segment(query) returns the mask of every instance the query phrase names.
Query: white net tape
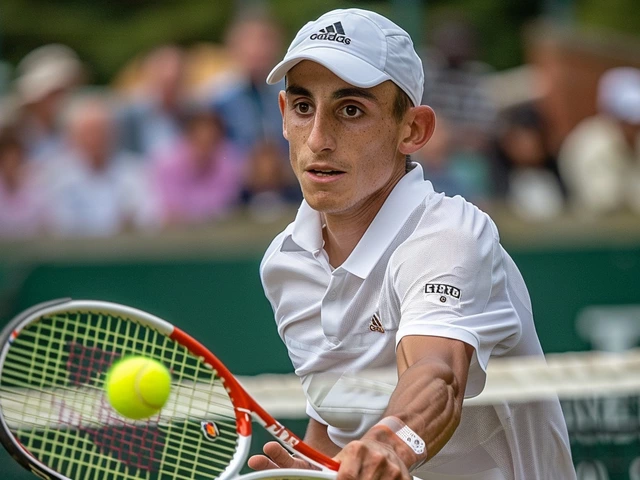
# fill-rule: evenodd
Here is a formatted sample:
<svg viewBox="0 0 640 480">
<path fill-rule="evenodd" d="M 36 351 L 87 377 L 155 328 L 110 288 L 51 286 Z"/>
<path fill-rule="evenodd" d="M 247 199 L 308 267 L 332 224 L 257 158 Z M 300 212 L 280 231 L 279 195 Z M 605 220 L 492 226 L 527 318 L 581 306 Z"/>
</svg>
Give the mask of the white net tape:
<svg viewBox="0 0 640 480">
<path fill-rule="evenodd" d="M 620 353 L 592 352 L 577 352 L 546 355 L 546 359 L 521 357 L 492 360 L 487 371 L 487 381 L 484 391 L 477 397 L 465 401 L 472 405 L 493 404 L 499 401 L 539 400 L 556 395 L 561 399 L 572 399 L 597 395 L 613 396 L 640 393 L 640 348 Z M 240 377 L 240 381 L 256 400 L 277 418 L 305 418 L 306 401 L 298 378 L 292 374 L 266 374 L 252 377 Z M 343 377 L 343 381 L 361 388 L 364 383 L 370 383 L 373 378 L 377 388 L 384 384 L 392 392 L 396 377 L 395 371 L 375 371 L 363 376 Z"/>
</svg>

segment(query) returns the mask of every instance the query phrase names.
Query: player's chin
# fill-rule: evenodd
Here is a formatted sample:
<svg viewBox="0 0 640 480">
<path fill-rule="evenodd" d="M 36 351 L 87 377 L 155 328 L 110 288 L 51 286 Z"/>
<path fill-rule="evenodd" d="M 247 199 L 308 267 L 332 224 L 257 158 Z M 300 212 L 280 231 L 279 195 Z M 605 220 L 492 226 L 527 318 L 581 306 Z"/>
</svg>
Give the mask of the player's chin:
<svg viewBox="0 0 640 480">
<path fill-rule="evenodd" d="M 337 191 L 312 189 L 306 190 L 303 189 L 303 195 L 308 204 L 315 210 L 323 213 L 332 214 L 336 214 L 345 210 L 345 206 L 349 203 L 344 193 Z"/>
</svg>

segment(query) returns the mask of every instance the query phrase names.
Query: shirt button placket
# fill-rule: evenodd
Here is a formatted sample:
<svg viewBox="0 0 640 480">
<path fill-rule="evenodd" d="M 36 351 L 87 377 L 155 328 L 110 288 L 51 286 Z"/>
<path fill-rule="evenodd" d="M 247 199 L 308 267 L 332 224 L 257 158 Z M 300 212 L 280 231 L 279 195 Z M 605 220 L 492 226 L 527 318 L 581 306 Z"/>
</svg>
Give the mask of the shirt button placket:
<svg viewBox="0 0 640 480">
<path fill-rule="evenodd" d="M 332 277 L 327 288 L 321 312 L 323 330 L 328 338 L 331 338 L 333 342 L 339 342 L 338 339 L 341 325 L 341 320 L 343 313 L 338 299 L 339 297 L 339 293 L 342 283 L 341 279 L 334 275 Z"/>
</svg>

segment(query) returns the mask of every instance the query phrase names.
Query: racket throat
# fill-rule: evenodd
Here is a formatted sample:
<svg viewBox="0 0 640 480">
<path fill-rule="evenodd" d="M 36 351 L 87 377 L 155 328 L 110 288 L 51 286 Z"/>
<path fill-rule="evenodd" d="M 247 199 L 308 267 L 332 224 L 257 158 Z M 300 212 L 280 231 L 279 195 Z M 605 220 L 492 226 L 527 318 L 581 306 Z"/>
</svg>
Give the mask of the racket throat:
<svg viewBox="0 0 640 480">
<path fill-rule="evenodd" d="M 269 425 L 265 425 L 265 429 L 272 434 L 275 438 L 279 439 L 282 443 L 291 447 L 295 449 L 298 444 L 300 443 L 300 439 L 292 433 L 285 427 L 277 423 Z"/>
<path fill-rule="evenodd" d="M 238 410 L 243 411 L 250 414 L 257 423 L 258 423 L 273 436 L 286 446 L 287 446 L 295 450 L 297 445 L 300 443 L 300 439 L 285 427 L 271 418 L 272 421 L 268 421 L 258 414 L 242 408 L 238 408 Z"/>
</svg>

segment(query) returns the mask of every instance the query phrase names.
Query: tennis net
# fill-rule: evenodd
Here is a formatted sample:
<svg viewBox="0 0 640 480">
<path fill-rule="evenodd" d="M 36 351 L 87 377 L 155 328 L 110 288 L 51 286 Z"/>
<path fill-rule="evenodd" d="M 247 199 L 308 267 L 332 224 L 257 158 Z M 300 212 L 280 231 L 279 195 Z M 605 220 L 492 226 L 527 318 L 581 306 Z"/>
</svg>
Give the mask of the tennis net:
<svg viewBox="0 0 640 480">
<path fill-rule="evenodd" d="M 547 355 L 546 360 L 526 358 L 495 359 L 490 363 L 486 386 L 479 396 L 464 401 L 470 408 L 495 404 L 503 401 L 524 402 L 543 400 L 557 396 L 560 400 L 568 428 L 574 461 L 579 480 L 640 480 L 640 348 L 621 353 L 587 352 Z M 306 401 L 299 379 L 294 375 L 265 374 L 251 377 L 239 377 L 240 381 L 266 410 L 300 435 L 304 434 L 306 422 Z M 48 414 L 52 421 L 60 419 L 62 410 L 51 407 L 50 411 L 42 411 L 42 404 L 58 405 L 47 400 L 48 391 L 38 392 L 35 396 L 18 388 L 12 389 L 4 388 L 2 407 L 8 411 L 14 411 L 14 405 L 22 404 L 10 421 L 12 428 L 20 428 L 33 423 L 33 415 L 46 420 Z M 165 410 L 174 418 L 185 416 L 181 407 L 182 389 L 203 390 L 203 394 L 191 395 L 191 408 L 196 407 L 215 417 L 219 414 L 207 394 L 206 385 L 176 384 Z M 355 390 L 373 388 L 377 391 L 391 393 L 396 382 L 396 372 L 380 370 L 330 380 L 344 382 Z M 258 428 L 253 431 L 256 437 L 252 443 L 252 453 L 258 453 L 263 443 L 271 439 L 267 433 Z M 87 406 L 87 412 L 82 412 L 83 421 L 95 425 L 107 425 L 109 421 L 100 416 L 94 417 L 95 411 Z M 84 424 L 76 424 L 69 416 L 68 428 L 82 427 Z M 90 401 L 85 393 L 88 405 L 99 405 L 101 400 Z M 65 405 L 65 398 L 57 391 L 57 398 Z M 9 473 L 8 479 L 26 478 Z M 71 388 L 66 394 L 73 396 L 78 392 Z M 102 396 L 102 392 L 95 391 L 95 395 Z"/>
<path fill-rule="evenodd" d="M 507 400 L 517 402 L 541 400 L 557 396 L 560 400 L 569 433 L 574 462 L 579 480 L 640 480 L 640 348 L 620 353 L 582 352 L 547 355 L 546 360 L 526 358 L 495 359 L 491 362 L 484 391 L 479 396 L 465 401 L 468 406 L 488 405 Z M 284 422 L 305 418 L 306 401 L 298 379 L 293 375 L 261 375 L 254 377 L 242 377 L 241 381 L 260 403 Z M 395 372 L 380 371 L 373 372 L 364 379 L 346 378 L 347 382 L 358 382 L 360 387 L 375 383 L 377 390 L 382 384 L 392 391 L 395 380 Z"/>
</svg>

